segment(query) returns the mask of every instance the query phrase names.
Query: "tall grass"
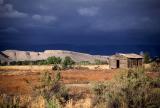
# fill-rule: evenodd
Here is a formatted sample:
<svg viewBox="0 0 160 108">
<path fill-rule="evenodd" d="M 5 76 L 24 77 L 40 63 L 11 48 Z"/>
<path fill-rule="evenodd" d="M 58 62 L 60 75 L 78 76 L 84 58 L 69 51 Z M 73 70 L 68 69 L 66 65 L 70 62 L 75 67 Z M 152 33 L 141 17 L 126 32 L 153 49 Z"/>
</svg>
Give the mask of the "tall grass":
<svg viewBox="0 0 160 108">
<path fill-rule="evenodd" d="M 159 108 L 160 104 L 160 78 L 155 78 L 153 79 L 147 76 L 146 77 L 145 70 L 143 69 L 140 68 L 136 69 L 126 70 L 122 71 L 122 69 L 117 76 L 113 79 L 109 81 L 102 83 L 96 83 L 93 88 L 93 98 L 81 98 L 79 97 L 76 99 L 70 96 L 69 95 L 68 91 L 62 83 L 61 80 L 61 73 L 57 72 L 54 78 L 53 77 L 51 73 L 47 72 L 43 73 L 40 78 L 39 81 L 40 83 L 36 85 L 31 82 L 33 81 L 30 81 L 26 80 L 26 81 L 33 91 L 33 95 L 31 96 L 25 96 L 23 97 L 22 95 L 18 96 L 8 95 L 0 95 L 0 108 Z M 76 97 L 79 95 L 77 92 Z"/>
<path fill-rule="evenodd" d="M 61 104 L 63 105 L 63 103 L 65 103 L 68 99 L 68 92 L 64 85 L 59 82 L 61 78 L 61 76 L 60 72 L 57 72 L 53 80 L 52 77 L 50 73 L 49 72 L 45 72 L 42 76 L 40 80 L 41 83 L 40 84 L 35 86 L 33 85 L 31 85 L 33 89 L 34 93 L 36 97 L 38 96 L 39 98 L 39 96 L 43 97 L 43 98 L 45 102 L 46 107 L 49 108 L 60 108 L 62 107 Z M 32 84 L 29 81 L 26 83 Z"/>
<path fill-rule="evenodd" d="M 94 106 L 97 108 L 158 108 L 160 105 L 160 87 L 154 85 L 158 83 L 158 85 L 160 80 L 158 80 L 152 79 L 146 76 L 144 72 L 144 69 L 133 69 L 128 71 L 120 72 L 120 73 L 117 77 L 112 80 L 105 83 L 95 85 L 93 89 L 95 95 L 94 104 L 95 102 Z"/>
</svg>

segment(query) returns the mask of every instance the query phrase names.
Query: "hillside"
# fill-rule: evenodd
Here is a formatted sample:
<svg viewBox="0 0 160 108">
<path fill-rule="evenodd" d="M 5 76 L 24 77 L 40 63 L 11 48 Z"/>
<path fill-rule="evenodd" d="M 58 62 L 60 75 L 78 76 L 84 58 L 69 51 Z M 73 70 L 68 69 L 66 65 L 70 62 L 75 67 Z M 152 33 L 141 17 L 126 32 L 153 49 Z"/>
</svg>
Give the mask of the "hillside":
<svg viewBox="0 0 160 108">
<path fill-rule="evenodd" d="M 9 60 L 10 59 L 12 61 L 29 61 L 44 60 L 48 58 L 49 57 L 54 56 L 63 58 L 67 56 L 70 56 L 73 60 L 77 62 L 84 61 L 88 61 L 92 63 L 97 59 L 100 60 L 104 61 L 108 61 L 108 58 L 110 57 L 106 56 L 96 55 L 92 55 L 84 53 L 75 52 L 71 51 L 59 50 L 46 50 L 43 52 L 39 52 L 27 51 L 11 50 L 4 50 L 6 51 L 2 51 L 0 55 L 0 60 L 4 60 L 6 59 L 7 61 L 7 55 Z"/>
</svg>

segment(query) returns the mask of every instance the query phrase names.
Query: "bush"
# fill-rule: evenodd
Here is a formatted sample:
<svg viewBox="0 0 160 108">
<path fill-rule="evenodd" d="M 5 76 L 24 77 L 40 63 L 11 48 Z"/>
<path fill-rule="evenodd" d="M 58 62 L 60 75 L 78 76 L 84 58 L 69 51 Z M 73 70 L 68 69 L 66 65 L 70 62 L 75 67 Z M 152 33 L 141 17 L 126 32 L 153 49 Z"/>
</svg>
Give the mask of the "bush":
<svg viewBox="0 0 160 108">
<path fill-rule="evenodd" d="M 160 65 L 157 63 L 156 62 L 152 62 L 151 65 L 150 69 L 149 70 L 149 71 L 156 72 L 160 72 Z"/>
<path fill-rule="evenodd" d="M 17 60 L 16 65 L 22 65 L 22 61 L 18 61 Z"/>
<path fill-rule="evenodd" d="M 46 105 L 45 103 L 46 107 L 47 108 L 60 108 L 55 106 L 60 106 L 60 102 L 62 104 L 66 102 L 69 98 L 68 93 L 68 91 L 62 83 L 60 83 L 61 76 L 60 72 L 57 72 L 55 75 L 54 80 L 52 77 L 50 73 L 49 72 L 45 72 L 40 79 L 40 84 L 35 86 L 34 85 L 33 86 L 31 82 L 27 80 L 26 82 L 31 85 L 32 89 L 33 89 L 34 93 L 37 97 L 40 96 L 42 96 L 44 98 Z"/>
<path fill-rule="evenodd" d="M 48 64 L 61 64 L 62 59 L 59 57 L 58 57 L 52 56 L 54 57 L 49 57 L 47 60 Z"/>
<path fill-rule="evenodd" d="M 77 64 L 81 65 L 88 65 L 92 64 L 88 61 L 82 61 Z"/>
<path fill-rule="evenodd" d="M 99 103 L 101 105 L 103 105 L 108 108 L 158 108 L 160 105 L 160 88 L 156 88 L 158 87 L 154 86 L 155 82 L 156 82 L 160 80 L 154 81 L 152 79 L 146 76 L 143 69 L 133 69 L 135 70 L 131 70 L 124 72 L 122 72 L 119 76 L 112 80 L 100 86 L 95 86 L 93 89 L 94 91 L 95 97 L 98 97 L 96 106 L 98 107 Z M 98 87 L 98 89 L 96 88 Z M 98 92 L 96 91 L 98 90 Z M 100 100 L 102 101 L 99 101 Z"/>
<path fill-rule="evenodd" d="M 70 58 L 72 57 L 66 56 L 62 64 L 62 68 L 65 69 L 73 68 L 72 67 L 72 65 L 76 63 Z"/>
<path fill-rule="evenodd" d="M 61 70 L 61 67 L 59 65 L 55 64 L 52 66 L 52 70 Z"/>
<path fill-rule="evenodd" d="M 22 65 L 28 65 L 32 64 L 32 61 L 22 61 Z"/>
<path fill-rule="evenodd" d="M 107 61 L 103 61 L 96 59 L 95 62 L 96 65 L 99 65 L 108 64 Z"/>
<path fill-rule="evenodd" d="M 100 106 L 103 108 L 102 106 L 105 106 L 103 105 L 105 102 L 105 97 L 106 99 L 105 95 L 106 89 L 106 85 L 102 83 L 98 83 L 94 85 L 93 92 L 95 96 L 93 102 L 93 106 L 99 107 L 100 108 Z"/>
<path fill-rule="evenodd" d="M 35 60 L 34 65 L 47 65 L 48 64 L 47 60 L 37 60 L 39 61 L 36 61 Z"/>
<path fill-rule="evenodd" d="M 10 61 L 10 65 L 16 65 L 16 61 L 12 61 L 11 63 Z"/>
<path fill-rule="evenodd" d="M 0 104 L 0 108 L 21 108 L 20 105 L 20 96 L 16 96 L 3 94 L 0 94 L 0 100 L 1 98 Z"/>
<path fill-rule="evenodd" d="M 145 52 L 143 56 L 144 56 L 144 63 L 149 63 L 150 61 L 150 56 L 148 52 Z"/>
</svg>

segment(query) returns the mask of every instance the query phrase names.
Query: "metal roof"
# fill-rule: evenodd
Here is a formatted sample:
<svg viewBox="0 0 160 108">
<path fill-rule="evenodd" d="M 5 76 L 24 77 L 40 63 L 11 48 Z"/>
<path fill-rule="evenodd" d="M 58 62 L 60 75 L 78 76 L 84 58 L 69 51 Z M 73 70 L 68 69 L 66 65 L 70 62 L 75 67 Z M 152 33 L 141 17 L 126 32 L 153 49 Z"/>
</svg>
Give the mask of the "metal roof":
<svg viewBox="0 0 160 108">
<path fill-rule="evenodd" d="M 133 53 L 126 54 L 122 53 L 119 53 L 117 54 L 128 58 L 143 58 L 143 56 Z"/>
</svg>

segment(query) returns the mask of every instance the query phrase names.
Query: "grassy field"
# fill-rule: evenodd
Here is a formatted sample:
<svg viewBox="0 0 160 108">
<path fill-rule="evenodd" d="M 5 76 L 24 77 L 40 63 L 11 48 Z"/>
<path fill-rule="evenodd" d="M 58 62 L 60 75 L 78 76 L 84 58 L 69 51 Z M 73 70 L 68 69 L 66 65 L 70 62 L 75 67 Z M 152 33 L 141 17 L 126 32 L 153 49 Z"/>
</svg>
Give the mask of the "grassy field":
<svg viewBox="0 0 160 108">
<path fill-rule="evenodd" d="M 54 76 L 54 73 L 57 71 L 52 71 L 51 68 L 51 66 L 6 66 L 4 67 L 0 67 L 0 88 L 3 92 L 8 93 L 13 93 L 15 92 L 23 94 L 28 93 L 30 93 L 30 90 L 28 86 L 25 81 L 28 80 L 34 82 L 32 83 L 37 83 L 38 79 L 40 78 L 41 74 L 47 71 Z M 62 78 L 61 81 L 62 82 L 66 84 L 87 84 L 89 83 L 101 81 L 102 82 L 106 80 L 110 80 L 116 73 L 115 70 L 99 70 L 79 69 L 70 69 L 68 70 L 62 70 L 61 73 Z"/>
<path fill-rule="evenodd" d="M 20 104 L 23 104 L 29 101 L 33 102 L 29 108 L 44 108 L 44 101 L 41 96 L 33 100 L 35 101 L 31 101 L 32 99 L 33 97 L 31 96 L 33 91 L 32 86 L 25 82 L 27 81 L 31 81 L 32 85 L 37 85 L 40 83 L 39 80 L 42 74 L 46 72 L 49 72 L 52 77 L 53 78 L 54 78 L 56 71 L 52 71 L 52 66 L 1 66 L 0 69 L 0 94 L 1 92 L 0 99 L 0 103 L 3 98 L 6 97 L 5 94 L 10 95 L 20 95 L 22 103 Z M 60 82 L 64 84 L 68 88 L 70 96 L 73 98 L 68 101 L 67 101 L 63 107 L 66 108 L 91 108 L 92 101 L 94 98 L 91 87 L 93 83 L 100 82 L 104 83 L 102 82 L 110 81 L 114 76 L 118 75 L 120 70 L 111 70 L 107 69 L 104 65 L 97 67 L 105 67 L 105 69 L 99 68 L 92 68 L 94 67 L 92 64 L 91 68 L 73 69 L 66 70 L 62 70 L 60 71 L 61 75 L 61 79 Z M 158 73 L 148 73 L 146 74 L 153 78 L 158 77 L 160 76 L 160 74 Z"/>
<path fill-rule="evenodd" d="M 32 70 L 32 71 L 36 70 L 37 71 L 52 70 L 52 65 L 28 65 L 24 66 L 0 66 L 0 70 L 22 70 L 20 71 L 24 70 L 28 71 L 26 70 Z M 81 68 L 93 70 L 100 70 L 109 69 L 109 65 L 76 65 L 73 67 L 77 68 Z"/>
<path fill-rule="evenodd" d="M 91 100 L 91 96 L 92 98 L 91 92 L 90 83 L 98 82 L 102 82 L 108 80 L 110 80 L 116 73 L 116 71 L 114 70 L 105 70 L 100 67 L 105 67 L 104 65 L 100 66 L 96 65 L 92 65 L 90 66 L 86 66 L 82 69 L 72 69 L 59 71 L 61 72 L 62 79 L 61 77 L 61 83 L 64 83 L 68 89 L 70 94 L 73 95 L 73 99 L 67 102 L 66 104 L 66 108 L 71 108 L 73 105 L 75 108 L 79 108 L 83 106 L 83 108 L 90 108 Z M 1 94 L 15 95 L 21 95 L 22 100 L 28 100 L 27 98 L 31 99 L 30 95 L 33 93 L 32 89 L 30 85 L 26 83 L 27 80 L 32 82 L 33 85 L 35 85 L 39 83 L 39 79 L 43 73 L 48 72 L 54 77 L 56 71 L 52 71 L 52 66 L 1 66 L 0 69 L 0 88 Z M 32 108 L 43 108 L 43 105 L 37 106 L 40 101 L 40 103 L 43 103 L 43 99 L 40 98 L 39 102 L 37 102 L 33 102 L 37 104 L 32 104 Z M 80 67 L 84 67 L 85 66 L 80 66 Z M 97 67 L 99 68 L 94 68 Z M 75 102 L 76 99 L 76 104 Z M 77 99 L 78 97 L 78 101 Z"/>
</svg>

